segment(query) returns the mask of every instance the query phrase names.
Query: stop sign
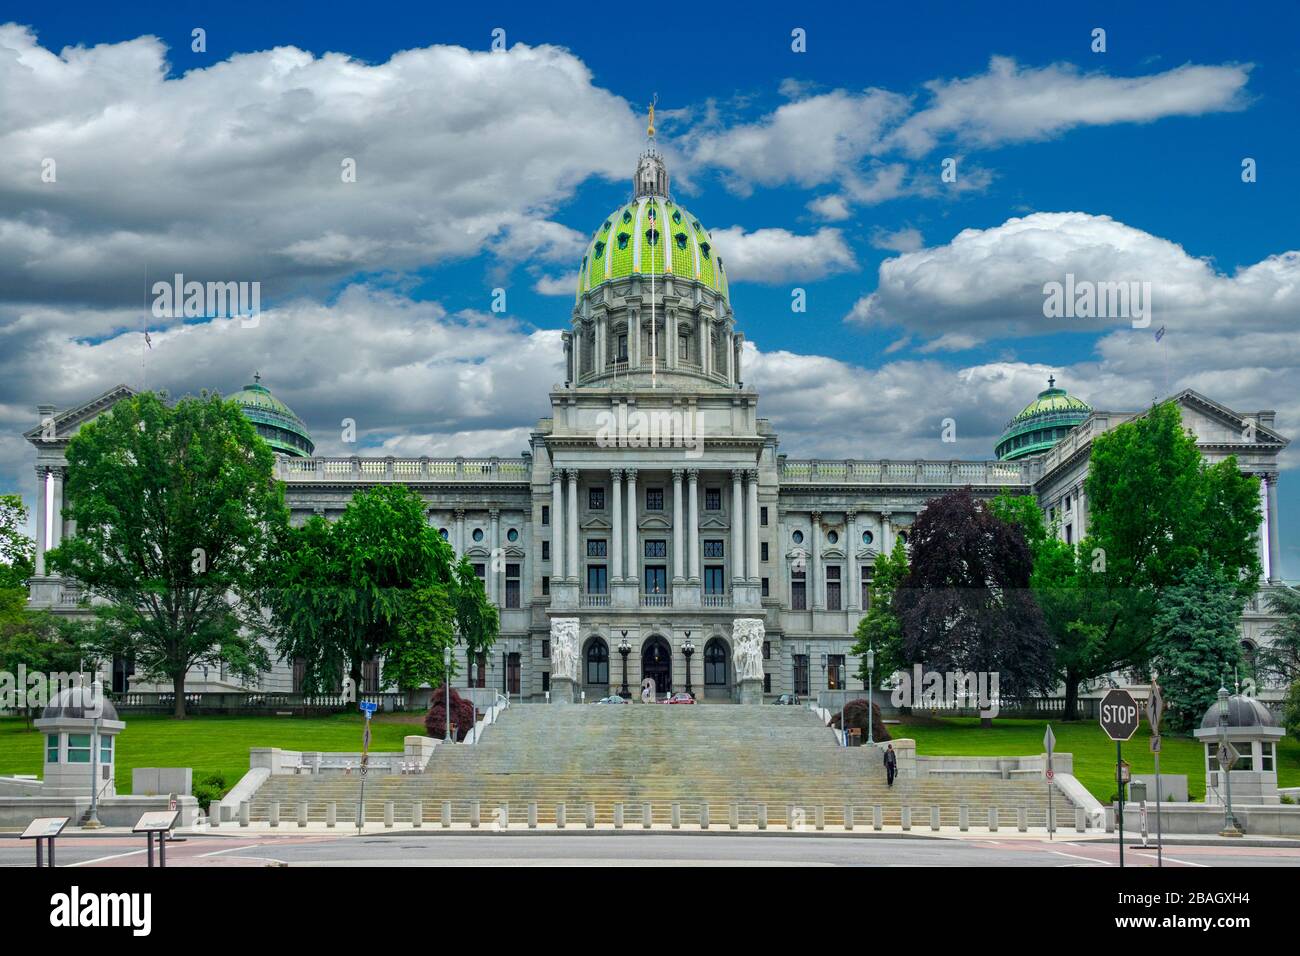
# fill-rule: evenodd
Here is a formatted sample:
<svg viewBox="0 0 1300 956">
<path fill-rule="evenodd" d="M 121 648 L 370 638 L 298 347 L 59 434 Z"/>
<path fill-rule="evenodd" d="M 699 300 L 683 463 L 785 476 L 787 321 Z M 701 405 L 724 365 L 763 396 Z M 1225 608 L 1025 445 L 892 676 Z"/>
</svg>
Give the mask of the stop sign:
<svg viewBox="0 0 1300 956">
<path fill-rule="evenodd" d="M 1111 739 L 1117 741 L 1127 741 L 1133 736 L 1139 726 L 1138 707 L 1136 701 L 1129 692 L 1114 688 L 1106 694 L 1101 703 L 1100 712 L 1100 723 L 1102 728 Z"/>
</svg>

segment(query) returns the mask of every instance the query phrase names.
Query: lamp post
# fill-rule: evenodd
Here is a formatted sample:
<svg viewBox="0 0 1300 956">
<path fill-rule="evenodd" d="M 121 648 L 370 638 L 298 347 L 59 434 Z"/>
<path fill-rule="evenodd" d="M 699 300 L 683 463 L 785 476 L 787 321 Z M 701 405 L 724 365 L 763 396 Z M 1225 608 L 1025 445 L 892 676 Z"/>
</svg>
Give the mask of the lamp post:
<svg viewBox="0 0 1300 956">
<path fill-rule="evenodd" d="M 691 632 L 688 629 L 685 633 L 685 639 L 682 645 L 682 651 L 684 655 L 686 664 L 685 692 L 689 695 L 693 697 L 691 682 L 691 658 L 696 649 L 690 639 Z"/>
<path fill-rule="evenodd" d="M 99 829 L 102 825 L 97 816 L 99 736 L 99 715 L 102 711 L 102 684 L 97 680 L 93 680 L 91 686 L 92 701 L 88 705 L 95 709 L 96 715 L 92 720 L 91 751 L 91 804 L 89 817 L 83 825 L 83 829 Z M 83 714 L 87 706 L 84 685 L 82 691 Z"/>
<path fill-rule="evenodd" d="M 621 630 L 622 639 L 618 647 L 618 650 L 622 657 L 622 683 L 620 692 L 620 696 L 626 699 L 630 699 L 630 693 L 628 685 L 628 659 L 631 649 L 631 645 L 628 639 L 626 630 Z"/>
<path fill-rule="evenodd" d="M 820 655 L 821 667 L 823 674 L 823 680 L 822 682 L 823 688 L 827 687 L 827 683 L 826 679 L 828 666 L 828 655 L 824 652 Z M 819 695 L 821 689 L 819 687 Z"/>
<path fill-rule="evenodd" d="M 867 717 L 868 727 L 868 745 L 874 744 L 874 706 L 873 701 L 874 679 L 874 648 L 869 646 L 866 657 L 868 670 L 868 713 Z"/>
<path fill-rule="evenodd" d="M 444 722 L 444 741 L 449 743 L 451 718 L 450 711 L 450 689 L 452 654 L 451 647 L 447 645 L 444 649 L 444 685 L 445 699 Z"/>
<path fill-rule="evenodd" d="M 1236 836 L 1240 835 L 1232 809 L 1231 780 L 1231 764 L 1224 759 L 1228 755 L 1227 724 L 1230 716 L 1229 693 L 1225 686 L 1221 686 L 1217 694 L 1220 732 L 1220 748 L 1218 754 L 1219 765 L 1225 782 L 1225 818 L 1223 836 Z"/>
</svg>

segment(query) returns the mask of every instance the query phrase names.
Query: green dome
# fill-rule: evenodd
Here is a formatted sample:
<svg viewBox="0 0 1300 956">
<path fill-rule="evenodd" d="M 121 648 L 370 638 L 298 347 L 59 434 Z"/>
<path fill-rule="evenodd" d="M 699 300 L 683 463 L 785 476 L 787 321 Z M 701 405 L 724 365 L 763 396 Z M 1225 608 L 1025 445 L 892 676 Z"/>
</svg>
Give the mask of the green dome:
<svg viewBox="0 0 1300 956">
<path fill-rule="evenodd" d="M 314 452 L 314 444 L 302 420 L 286 405 L 272 395 L 268 389 L 260 384 L 260 375 L 254 374 L 254 382 L 229 397 L 240 405 L 244 414 L 254 425 L 259 435 L 278 453 L 293 457 L 310 457 Z"/>
<path fill-rule="evenodd" d="M 728 299 L 728 285 L 723 262 L 700 220 L 667 196 L 667 170 L 658 152 L 651 146 L 642 155 L 634 183 L 635 196 L 632 201 L 614 210 L 594 232 L 580 265 L 577 298 L 608 281 L 635 275 L 682 277 L 699 282 Z"/>
<path fill-rule="evenodd" d="M 1055 387 L 1055 378 L 1049 378 L 1048 387 L 1008 423 L 996 446 L 995 453 L 999 460 L 1012 460 L 1047 451 L 1063 438 L 1068 432 L 1091 414 L 1092 408 L 1085 402 L 1067 393 L 1065 389 Z"/>
</svg>

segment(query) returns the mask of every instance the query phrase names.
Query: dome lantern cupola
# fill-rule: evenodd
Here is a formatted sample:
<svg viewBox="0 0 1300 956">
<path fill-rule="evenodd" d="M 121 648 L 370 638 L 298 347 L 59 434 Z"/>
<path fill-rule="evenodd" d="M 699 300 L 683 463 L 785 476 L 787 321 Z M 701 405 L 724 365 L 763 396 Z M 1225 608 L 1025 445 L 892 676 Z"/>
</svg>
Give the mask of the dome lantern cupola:
<svg viewBox="0 0 1300 956">
<path fill-rule="evenodd" d="M 311 457 L 314 453 L 314 443 L 303 421 L 288 406 L 273 395 L 260 381 L 260 374 L 254 373 L 253 382 L 231 396 L 231 400 L 239 404 L 245 416 L 254 426 L 258 433 L 276 453 L 292 457 Z"/>
<path fill-rule="evenodd" d="M 1076 397 L 1069 395 L 1065 389 L 1056 387 L 1054 377 L 1048 377 L 1048 388 L 1038 393 L 1037 397 L 1009 422 L 996 444 L 995 453 L 998 460 L 1014 460 L 1048 451 L 1074 427 L 1086 419 L 1093 411 L 1092 407 Z"/>
</svg>

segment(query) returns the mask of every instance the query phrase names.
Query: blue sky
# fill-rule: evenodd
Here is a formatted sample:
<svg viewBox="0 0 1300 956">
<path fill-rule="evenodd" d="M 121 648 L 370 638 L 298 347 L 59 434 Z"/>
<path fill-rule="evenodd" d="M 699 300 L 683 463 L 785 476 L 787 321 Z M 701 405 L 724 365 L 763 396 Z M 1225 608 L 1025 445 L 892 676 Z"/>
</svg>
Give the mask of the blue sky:
<svg viewBox="0 0 1300 956">
<path fill-rule="evenodd" d="M 542 292 L 576 270 L 573 248 L 627 194 L 645 101 L 658 93 L 660 142 L 670 155 L 676 196 L 716 233 L 733 236 L 733 307 L 755 351 L 750 368 L 790 452 L 862 457 L 984 457 L 1001 427 L 1054 370 L 1064 386 L 1100 408 L 1139 408 L 1165 387 L 1190 385 L 1237 409 L 1277 408 L 1282 433 L 1299 434 L 1296 263 L 1270 259 L 1296 249 L 1300 8 L 1295 5 L 1099 4 L 1066 11 L 1041 4 L 877 4 L 842 12 L 768 4 L 665 6 L 662 28 L 644 7 L 528 5 L 480 13 L 470 5 L 142 4 L 121 11 L 88 4 L 36 5 L 8 12 L 60 66 L 14 95 L 62 122 L 13 121 L 0 171 L 0 218 L 90 249 L 122 245 L 98 274 L 93 251 L 50 267 L 6 267 L 0 317 L 9 353 L 48 349 L 52 367 L 13 374 L 2 400 L 9 430 L 28 425 L 38 392 L 63 405 L 139 373 L 133 330 L 144 272 L 258 278 L 258 262 L 293 260 L 265 280 L 278 334 L 228 350 L 162 327 L 149 374 L 175 390 L 239 387 L 254 364 L 319 433 L 356 402 L 372 420 L 364 443 L 400 451 L 513 450 L 546 403 L 532 376 L 512 393 L 506 367 L 489 399 L 444 405 L 392 399 L 420 369 L 365 384 L 401 346 L 392 341 L 342 376 L 325 341 L 345 342 L 340 323 L 412 330 L 435 323 L 465 350 L 438 375 L 492 365 L 498 349 L 552 356 L 572 298 Z M 1035 313 L 1034 285 L 1072 268 L 1153 283 L 1163 347 L 1122 323 L 1052 322 Z M 334 195 L 294 185 L 355 150 L 366 192 L 351 215 L 327 211 Z M 1300 578 L 1300 490 L 1288 470 L 1281 483 L 1286 576 Z M 24 159 L 61 154 L 57 126 L 69 145 L 58 199 L 21 181 Z M 535 135 L 539 147 L 502 161 L 497 203 L 474 188 L 473 167 Z M 472 141 L 501 114 L 505 141 L 449 146 L 420 123 L 464 124 Z M 274 47 L 296 47 L 310 64 L 270 86 L 260 69 Z M 465 48 L 470 57 L 397 69 L 394 54 L 428 47 Z M 28 492 L 30 455 L 12 441 L 0 447 L 3 473 Z M 482 111 L 458 107 L 497 83 L 518 83 L 519 116 L 485 95 Z M 510 69 L 491 74 L 472 64 L 503 28 Z M 937 421 L 951 413 L 963 438 L 956 449 L 931 442 Z M 138 135 L 136 158 L 77 148 L 110 134 L 111 152 Z M 309 99 L 330 123 L 318 137 L 293 111 Z M 495 286 L 510 291 L 507 318 L 486 313 Z M 530 67 L 518 54 L 547 45 L 562 52 Z M 200 203 L 187 225 L 175 177 Z M 325 69 L 329 52 L 356 60 L 359 71 Z M 940 182 L 940 163 L 957 158 L 958 188 Z M 807 289 L 808 315 L 790 313 L 793 287 Z M 1067 213 L 1077 220 L 1030 219 L 1036 228 L 1017 232 L 1008 221 Z M 167 79 L 148 81 L 150 57 L 166 57 Z M 1257 160 L 1258 181 L 1241 182 L 1244 157 Z M 806 30 L 807 53 L 791 51 L 792 29 Z M 193 28 L 206 30 L 207 51 L 190 51 Z M 1090 51 L 1095 27 L 1106 30 L 1106 52 Z M 104 45 L 89 59 L 64 50 Z M 434 169 L 423 195 L 418 163 Z M 91 261 L 75 280 L 60 271 Z M 92 94 L 67 94 L 90 77 Z M 161 222 L 170 240 L 151 247 Z"/>
</svg>

